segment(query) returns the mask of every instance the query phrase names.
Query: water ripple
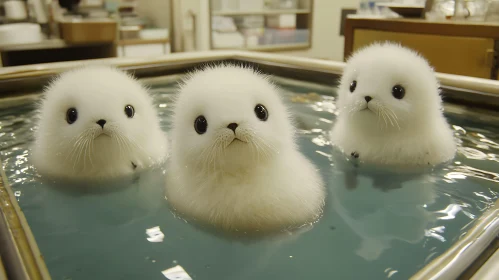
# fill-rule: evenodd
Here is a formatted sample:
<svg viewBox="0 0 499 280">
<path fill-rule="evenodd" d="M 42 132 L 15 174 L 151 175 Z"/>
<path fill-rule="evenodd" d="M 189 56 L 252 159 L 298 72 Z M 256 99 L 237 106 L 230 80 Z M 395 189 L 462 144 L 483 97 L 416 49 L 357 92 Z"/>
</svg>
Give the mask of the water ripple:
<svg viewBox="0 0 499 280">
<path fill-rule="evenodd" d="M 328 242 L 341 242 L 347 238 L 361 244 L 352 245 L 353 251 L 364 253 L 367 262 L 387 260 L 384 266 L 375 268 L 386 278 L 407 279 L 411 272 L 397 257 L 391 259 L 386 256 L 398 248 L 405 250 L 401 244 L 411 243 L 413 252 L 423 252 L 414 261 L 422 265 L 439 255 L 472 226 L 475 219 L 492 206 L 498 198 L 499 182 L 499 128 L 486 124 L 470 124 L 465 116 L 447 114 L 458 142 L 458 153 L 453 163 L 433 171 L 424 178 L 390 178 L 382 180 L 376 175 L 359 177 L 361 188 L 339 192 L 330 187 L 329 192 L 331 199 L 338 199 L 336 204 L 331 204 L 336 212 L 336 216 L 326 213 L 322 223 L 327 224 L 327 233 L 311 234 L 312 238 L 327 238 Z M 0 157 L 8 179 L 21 206 L 38 210 L 43 197 L 37 198 L 39 190 L 38 177 L 29 159 L 34 127 L 35 113 L 32 103 L 0 111 Z M 284 97 L 292 109 L 298 130 L 300 146 L 304 151 L 321 169 L 326 176 L 337 176 L 332 147 L 328 134 L 335 122 L 338 111 L 335 97 L 319 95 L 314 93 L 300 94 L 285 90 Z M 155 105 L 159 112 L 162 128 L 166 130 L 171 126 L 170 119 L 175 88 L 153 88 Z M 175 232 L 167 232 L 167 227 L 151 226 L 157 224 L 149 224 L 140 229 L 142 236 L 145 227 L 148 243 L 175 245 L 167 238 Z M 166 275 L 187 274 L 179 265 L 162 272 Z M 341 185 L 344 178 L 334 177 L 331 186 Z M 290 252 L 285 255 L 298 259 L 302 251 Z M 23 198 L 36 197 L 31 200 L 32 205 L 24 204 Z M 384 186 L 396 180 L 401 185 Z M 331 234 L 332 228 L 342 233 L 338 235 Z M 382 185 L 370 188 L 376 182 Z"/>
</svg>

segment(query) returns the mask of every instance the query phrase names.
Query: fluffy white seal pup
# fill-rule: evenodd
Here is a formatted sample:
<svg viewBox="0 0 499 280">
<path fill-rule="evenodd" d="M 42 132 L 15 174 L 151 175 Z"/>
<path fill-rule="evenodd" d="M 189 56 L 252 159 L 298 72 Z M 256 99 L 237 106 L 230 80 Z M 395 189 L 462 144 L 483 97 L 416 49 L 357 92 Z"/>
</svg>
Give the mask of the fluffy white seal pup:
<svg viewBox="0 0 499 280">
<path fill-rule="evenodd" d="M 32 151 L 32 162 L 41 175 L 73 179 L 102 179 L 126 175 L 162 162 L 167 154 L 167 139 L 159 125 L 159 120 L 151 98 L 145 88 L 130 76 L 119 70 L 103 66 L 88 66 L 64 73 L 52 82 L 46 90 L 39 111 L 38 127 L 35 132 L 35 142 Z"/>
<path fill-rule="evenodd" d="M 300 153 L 295 142 L 295 131 L 290 120 L 290 115 L 279 96 L 277 88 L 264 76 L 256 73 L 253 69 L 228 65 L 208 68 L 193 74 L 183 82 L 174 109 L 173 125 L 171 133 L 171 160 L 168 167 L 166 191 L 168 201 L 177 213 L 187 215 L 204 224 L 210 224 L 225 230 L 245 232 L 270 231 L 291 228 L 316 221 L 320 217 L 324 203 L 325 193 L 322 178 L 314 165 Z"/>
<path fill-rule="evenodd" d="M 357 52 L 349 59 L 338 89 L 338 102 L 340 113 L 332 131 L 332 142 L 345 153 L 363 162 L 377 164 L 400 166 L 412 166 L 435 165 L 453 159 L 456 149 L 453 132 L 444 117 L 442 103 L 439 93 L 439 85 L 433 70 L 426 60 L 413 51 L 395 44 L 386 43 L 372 45 Z"/>
</svg>

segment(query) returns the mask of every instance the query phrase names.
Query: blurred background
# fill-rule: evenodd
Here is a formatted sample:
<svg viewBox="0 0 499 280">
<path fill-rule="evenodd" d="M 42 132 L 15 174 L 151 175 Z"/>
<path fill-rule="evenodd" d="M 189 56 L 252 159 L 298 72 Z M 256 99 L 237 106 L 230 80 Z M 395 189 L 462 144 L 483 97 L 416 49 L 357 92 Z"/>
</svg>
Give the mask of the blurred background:
<svg viewBox="0 0 499 280">
<path fill-rule="evenodd" d="M 113 57 L 152 57 L 181 52 L 233 49 L 269 52 L 337 61 L 344 61 L 355 50 L 373 42 L 388 40 L 399 42 L 420 52 L 427 57 L 439 72 L 457 74 L 490 79 L 498 79 L 499 27 L 499 0 L 396 0 L 392 1 L 340 0 L 0 0 L 0 50 L 2 67 L 52 62 Z"/>
</svg>

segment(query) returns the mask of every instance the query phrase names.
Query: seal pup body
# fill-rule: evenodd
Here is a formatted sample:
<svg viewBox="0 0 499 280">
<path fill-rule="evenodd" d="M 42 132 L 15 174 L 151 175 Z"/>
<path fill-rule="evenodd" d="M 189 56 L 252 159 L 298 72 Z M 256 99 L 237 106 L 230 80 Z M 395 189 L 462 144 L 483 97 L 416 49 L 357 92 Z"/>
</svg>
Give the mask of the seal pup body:
<svg viewBox="0 0 499 280">
<path fill-rule="evenodd" d="M 171 159 L 168 169 L 166 190 L 168 201 L 178 213 L 192 217 L 202 223 L 214 225 L 230 231 L 267 231 L 299 226 L 314 221 L 320 216 L 324 202 L 325 192 L 322 179 L 314 166 L 299 152 L 294 140 L 294 129 L 290 121 L 290 117 L 275 88 L 264 76 L 257 74 L 251 69 L 229 66 L 219 66 L 195 73 L 185 81 L 181 88 L 174 110 Z"/>
<path fill-rule="evenodd" d="M 46 89 L 39 111 L 38 127 L 35 132 L 35 142 L 32 151 L 32 160 L 34 165 L 41 174 L 53 177 L 60 177 L 68 179 L 102 179 L 126 175 L 162 162 L 167 154 L 167 144 L 166 135 L 161 131 L 156 111 L 153 106 L 151 98 L 145 89 L 131 77 L 119 70 L 103 66 L 89 66 L 63 73 Z"/>
<path fill-rule="evenodd" d="M 453 132 L 444 117 L 441 98 L 439 94 L 439 85 L 433 70 L 425 59 L 410 50 L 394 44 L 386 43 L 384 44 L 375 44 L 359 51 L 347 63 L 338 91 L 339 96 L 338 104 L 341 111 L 332 131 L 332 142 L 346 154 L 361 162 L 397 166 L 412 166 L 434 165 L 451 160 L 455 156 L 456 147 Z"/>
</svg>

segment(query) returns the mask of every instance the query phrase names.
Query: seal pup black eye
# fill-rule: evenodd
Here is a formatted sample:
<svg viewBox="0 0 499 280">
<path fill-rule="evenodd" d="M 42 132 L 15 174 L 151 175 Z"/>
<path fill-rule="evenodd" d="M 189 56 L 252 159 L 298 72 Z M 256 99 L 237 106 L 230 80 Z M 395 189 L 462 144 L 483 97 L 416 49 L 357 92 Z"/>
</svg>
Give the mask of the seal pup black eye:
<svg viewBox="0 0 499 280">
<path fill-rule="evenodd" d="M 202 116 L 199 116 L 195 119 L 194 126 L 196 132 L 201 135 L 202 134 L 204 134 L 207 130 L 208 125 L 207 121 L 205 117 L 201 115 Z"/>
<path fill-rule="evenodd" d="M 392 95 L 397 99 L 402 99 L 405 95 L 405 88 L 400 85 L 395 85 L 392 89 Z"/>
<path fill-rule="evenodd" d="M 352 94 L 355 90 L 357 85 L 357 81 L 355 80 L 353 80 L 350 85 L 350 91 Z"/>
<path fill-rule="evenodd" d="M 78 117 L 78 113 L 76 109 L 77 108 L 69 108 L 66 113 L 66 120 L 68 124 L 72 124 L 76 121 Z"/>
<path fill-rule="evenodd" d="M 124 110 L 126 115 L 127 115 L 128 118 L 133 118 L 133 117 L 135 113 L 134 107 L 131 105 L 127 105 Z"/>
<path fill-rule="evenodd" d="M 261 104 L 257 104 L 259 105 L 256 105 L 254 111 L 258 119 L 260 119 L 262 121 L 266 121 L 268 118 L 269 113 L 268 112 L 265 106 Z"/>
</svg>

